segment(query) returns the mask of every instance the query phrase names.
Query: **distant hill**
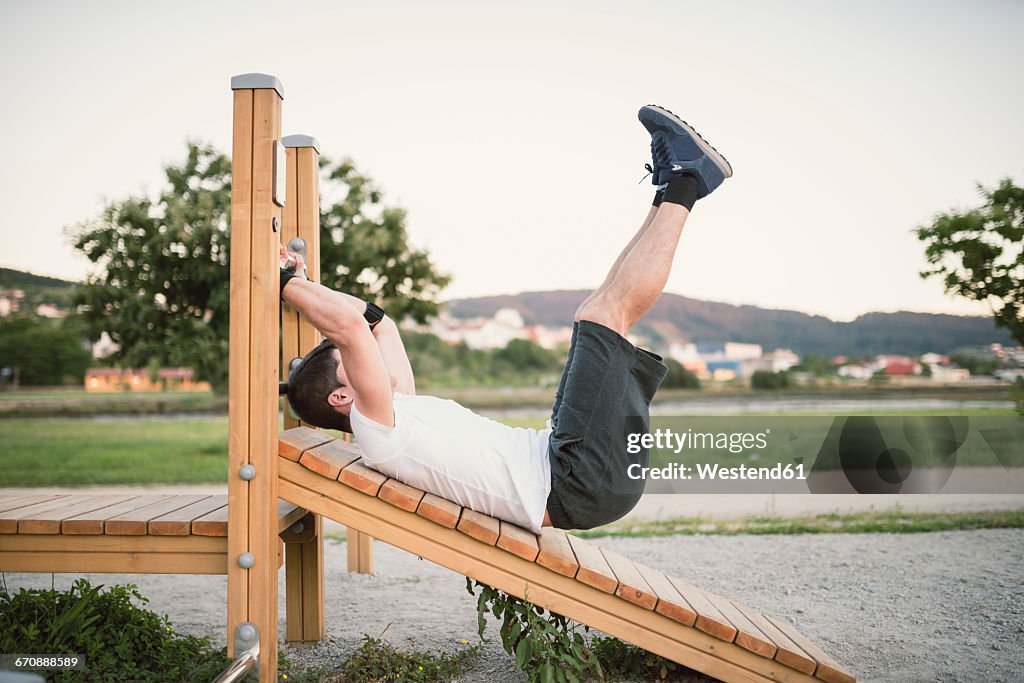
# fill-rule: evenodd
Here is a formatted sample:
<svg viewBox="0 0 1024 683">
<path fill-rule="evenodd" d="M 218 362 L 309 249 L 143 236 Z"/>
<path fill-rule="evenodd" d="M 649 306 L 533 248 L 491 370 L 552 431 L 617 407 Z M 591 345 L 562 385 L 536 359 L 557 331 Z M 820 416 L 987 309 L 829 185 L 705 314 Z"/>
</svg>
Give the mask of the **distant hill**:
<svg viewBox="0 0 1024 683">
<path fill-rule="evenodd" d="M 1005 331 L 996 329 L 990 317 L 905 312 L 865 314 L 850 322 L 836 322 L 825 317 L 787 310 L 775 310 L 705 301 L 672 294 L 664 294 L 638 327 L 638 331 L 660 342 L 681 341 L 734 341 L 760 344 L 767 349 L 790 348 L 802 354 L 839 355 L 862 355 L 883 353 L 917 355 L 927 352 L 948 353 L 960 347 L 998 343 L 1011 344 L 1011 338 Z M 563 326 L 569 324 L 576 309 L 589 292 L 559 290 L 454 300 L 446 305 L 455 317 L 491 316 L 501 308 L 516 308 L 528 324 Z"/>
<path fill-rule="evenodd" d="M 41 304 L 51 304 L 63 308 L 67 306 L 71 289 L 75 283 L 54 277 L 44 276 L 8 268 L 0 267 L 0 290 L 15 289 L 24 291 L 25 297 L 21 304 L 25 308 L 30 310 Z"/>
</svg>

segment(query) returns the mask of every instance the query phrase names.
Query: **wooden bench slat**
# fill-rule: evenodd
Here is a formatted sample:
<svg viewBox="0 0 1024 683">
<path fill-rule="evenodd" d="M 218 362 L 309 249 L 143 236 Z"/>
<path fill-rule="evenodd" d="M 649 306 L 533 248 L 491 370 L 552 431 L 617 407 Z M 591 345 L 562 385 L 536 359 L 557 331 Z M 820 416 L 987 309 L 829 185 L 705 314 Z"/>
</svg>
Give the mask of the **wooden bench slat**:
<svg viewBox="0 0 1024 683">
<path fill-rule="evenodd" d="M 61 533 L 72 535 L 96 535 L 103 534 L 105 521 L 112 517 L 167 499 L 171 495 L 155 495 L 149 494 L 135 497 L 120 503 L 66 518 L 61 522 Z"/>
<path fill-rule="evenodd" d="M 308 469 L 330 479 L 338 479 L 341 470 L 360 458 L 359 449 L 352 444 L 340 440 L 336 440 L 310 449 L 300 455 L 298 462 Z"/>
<path fill-rule="evenodd" d="M 733 601 L 733 605 L 768 637 L 778 647 L 774 659 L 798 671 L 812 675 L 816 667 L 816 662 L 778 628 L 769 621 L 767 617 L 756 610 L 740 603 Z"/>
<path fill-rule="evenodd" d="M 378 497 L 401 509 L 411 512 L 415 512 L 426 492 L 394 479 L 388 479 L 381 487 Z"/>
<path fill-rule="evenodd" d="M 618 587 L 618 581 L 603 554 L 600 548 L 573 534 L 566 534 L 579 566 L 576 576 L 577 580 L 612 595 Z"/>
<path fill-rule="evenodd" d="M 732 642 L 738 632 L 731 623 L 707 598 L 701 590 L 682 580 L 670 576 L 666 576 L 697 615 L 694 626 L 705 633 L 726 641 Z"/>
<path fill-rule="evenodd" d="M 462 510 L 460 506 L 448 500 L 426 492 L 416 510 L 417 514 L 431 521 L 451 529 L 456 527 Z"/>
<path fill-rule="evenodd" d="M 306 510 L 291 502 L 282 499 L 278 499 L 278 533 L 281 533 L 296 522 L 300 520 L 308 514 Z"/>
<path fill-rule="evenodd" d="M 539 552 L 539 545 L 537 535 L 528 530 L 511 523 L 500 520 L 500 531 L 496 546 L 501 548 L 530 562 L 534 562 Z"/>
<path fill-rule="evenodd" d="M 222 537 L 227 535 L 227 530 L 229 507 L 224 506 L 192 521 L 191 528 L 192 535 Z"/>
<path fill-rule="evenodd" d="M 221 507 L 226 507 L 228 500 L 227 495 L 216 495 L 196 502 L 150 520 L 147 528 L 149 535 L 167 535 L 186 536 L 191 534 L 192 521 Z"/>
<path fill-rule="evenodd" d="M 539 538 L 539 552 L 536 559 L 536 563 L 565 576 L 572 578 L 576 576 L 579 566 L 571 547 L 565 531 L 548 527 L 544 527 Z"/>
<path fill-rule="evenodd" d="M 18 533 L 18 521 L 22 518 L 71 504 L 78 499 L 73 494 L 45 499 L 26 506 L 21 506 L 0 512 L 0 533 Z"/>
<path fill-rule="evenodd" d="M 744 615 L 727 599 L 721 596 L 705 591 L 705 595 L 732 624 L 738 630 L 734 642 L 747 650 L 766 658 L 773 659 L 777 651 L 777 646 L 755 625 Z"/>
<path fill-rule="evenodd" d="M 45 502 L 53 500 L 61 496 L 54 494 L 37 494 L 33 495 L 4 496 L 0 497 L 0 512 L 4 512 L 18 508 Z"/>
<path fill-rule="evenodd" d="M 807 654 L 816 661 L 815 677 L 828 683 L 856 683 L 855 678 L 833 658 L 811 642 L 801 633 L 787 623 L 767 615 L 766 618 L 797 645 Z"/>
<path fill-rule="evenodd" d="M 380 488 L 386 480 L 386 476 L 364 465 L 361 460 L 356 460 L 341 470 L 338 480 L 348 486 L 371 496 L 376 496 Z"/>
<path fill-rule="evenodd" d="M 60 534 L 62 522 L 66 517 L 91 511 L 124 501 L 132 497 L 128 495 L 107 495 L 99 496 L 89 495 L 75 501 L 70 502 L 66 505 L 39 512 L 30 516 L 21 518 L 18 523 L 18 532 L 24 534 Z"/>
<path fill-rule="evenodd" d="M 657 597 L 632 561 L 617 553 L 606 549 L 601 550 L 619 584 L 615 594 L 624 599 L 645 609 L 653 610 L 657 602 Z"/>
<path fill-rule="evenodd" d="M 658 600 L 655 611 L 688 626 L 693 626 L 697 617 L 696 613 L 669 580 L 663 572 L 636 562 L 636 567 L 656 595 Z"/>
<path fill-rule="evenodd" d="M 278 433 L 278 451 L 279 455 L 297 463 L 305 451 L 329 442 L 334 441 L 333 437 L 321 431 L 307 427 L 298 427 Z"/>
<path fill-rule="evenodd" d="M 488 545 L 495 545 L 500 533 L 499 520 L 465 507 L 456 528 L 468 536 Z"/>
<path fill-rule="evenodd" d="M 205 495 L 176 495 L 169 498 L 119 515 L 105 521 L 104 532 L 108 535 L 145 535 L 147 531 L 147 525 L 150 520 L 209 497 Z"/>
</svg>

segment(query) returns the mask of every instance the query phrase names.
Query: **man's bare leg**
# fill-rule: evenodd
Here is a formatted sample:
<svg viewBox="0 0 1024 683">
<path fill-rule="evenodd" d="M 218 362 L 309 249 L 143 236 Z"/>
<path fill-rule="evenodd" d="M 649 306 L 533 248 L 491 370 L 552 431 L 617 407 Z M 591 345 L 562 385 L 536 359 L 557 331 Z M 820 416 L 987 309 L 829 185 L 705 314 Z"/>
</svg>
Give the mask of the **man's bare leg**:
<svg viewBox="0 0 1024 683">
<path fill-rule="evenodd" d="M 575 315 L 574 320 L 579 322 L 581 313 L 588 304 L 596 297 L 602 294 L 614 280 L 622 263 L 650 225 L 658 211 L 659 206 L 651 206 L 649 211 L 641 227 L 620 253 L 608 273 L 603 283 L 587 297 L 584 301 L 578 308 Z"/>
<path fill-rule="evenodd" d="M 666 202 L 658 209 L 650 223 L 625 255 L 610 281 L 581 308 L 578 319 L 596 322 L 612 329 L 625 337 L 635 323 L 655 302 L 661 294 L 669 276 L 679 238 L 689 213 L 685 206 Z"/>
</svg>

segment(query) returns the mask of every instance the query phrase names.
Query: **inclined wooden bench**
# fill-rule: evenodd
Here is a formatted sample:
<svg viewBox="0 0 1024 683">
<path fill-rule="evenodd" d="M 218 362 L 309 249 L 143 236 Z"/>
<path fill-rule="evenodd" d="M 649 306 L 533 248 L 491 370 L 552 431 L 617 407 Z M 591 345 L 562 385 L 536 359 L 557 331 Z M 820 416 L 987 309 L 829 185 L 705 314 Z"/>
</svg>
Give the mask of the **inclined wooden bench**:
<svg viewBox="0 0 1024 683">
<path fill-rule="evenodd" d="M 301 426 L 279 435 L 279 495 L 286 500 L 521 598 L 529 594 L 530 601 L 724 681 L 767 681 L 852 683 L 855 678 L 835 660 L 786 623 L 628 559 L 563 531 L 546 528 L 540 536 L 517 526 L 483 515 L 385 476 L 362 464 L 357 446 Z"/>
</svg>

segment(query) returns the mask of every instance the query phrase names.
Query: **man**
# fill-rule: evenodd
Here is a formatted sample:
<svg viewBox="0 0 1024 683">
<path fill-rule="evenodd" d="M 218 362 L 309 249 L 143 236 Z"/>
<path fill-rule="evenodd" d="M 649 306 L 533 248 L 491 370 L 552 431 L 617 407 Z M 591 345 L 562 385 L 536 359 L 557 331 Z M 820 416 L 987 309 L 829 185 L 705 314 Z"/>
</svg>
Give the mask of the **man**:
<svg viewBox="0 0 1024 683">
<path fill-rule="evenodd" d="M 635 462 L 647 466 L 648 452 L 627 453 L 626 431 L 648 430 L 649 405 L 667 370 L 660 357 L 627 341 L 628 332 L 660 296 L 669 275 L 680 233 L 695 201 L 711 193 L 733 172 L 727 161 L 679 117 L 655 105 L 641 108 L 639 118 L 651 136 L 652 163 L 647 167 L 659 188 L 644 223 L 614 263 L 603 284 L 588 297 L 575 313 L 572 341 L 547 428 L 540 430 L 509 427 L 474 413 L 452 401 L 416 395 L 413 374 L 394 323 L 377 307 L 282 271 L 282 297 L 325 335 L 326 341 L 308 354 L 289 380 L 288 399 L 295 412 L 308 424 L 354 432 L 366 464 L 396 479 L 478 511 L 539 532 L 542 525 L 583 530 L 615 521 L 634 507 L 643 491 L 643 481 L 628 478 L 626 469 Z"/>
</svg>

